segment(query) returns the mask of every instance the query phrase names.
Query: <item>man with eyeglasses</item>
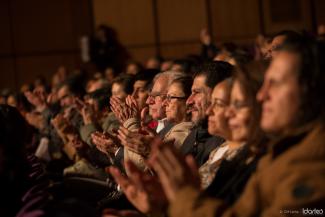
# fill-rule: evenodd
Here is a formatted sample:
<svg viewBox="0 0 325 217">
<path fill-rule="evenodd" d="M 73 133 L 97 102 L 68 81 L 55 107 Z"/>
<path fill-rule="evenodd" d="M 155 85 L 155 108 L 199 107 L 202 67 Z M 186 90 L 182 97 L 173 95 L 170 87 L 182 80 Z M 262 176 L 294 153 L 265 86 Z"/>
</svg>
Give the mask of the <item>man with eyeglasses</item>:
<svg viewBox="0 0 325 217">
<path fill-rule="evenodd" d="M 156 126 L 153 126 L 157 134 L 167 126 L 170 130 L 171 126 L 172 125 L 168 125 L 166 121 L 166 116 L 165 107 L 163 103 L 167 95 L 168 88 L 173 81 L 179 78 L 184 76 L 184 73 L 171 71 L 167 71 L 158 74 L 154 77 L 153 81 L 153 85 L 151 90 L 146 101 L 149 110 L 149 114 L 154 121 L 156 121 Z M 140 168 L 145 169 L 144 157 L 127 147 L 124 147 L 124 161 L 131 160 Z M 123 124 L 124 128 L 128 129 L 130 131 L 137 131 L 141 128 L 139 121 L 133 118 L 128 120 Z M 145 109 L 144 112 L 148 112 Z"/>
<path fill-rule="evenodd" d="M 181 147 L 181 153 L 185 155 L 192 154 L 194 157 L 199 167 L 208 159 L 209 153 L 219 145 L 223 143 L 224 139 L 220 137 L 213 137 L 208 133 L 207 126 L 207 118 L 206 111 L 211 102 L 210 103 L 211 95 L 212 91 L 215 85 L 222 81 L 231 76 L 231 74 L 233 67 L 228 63 L 221 61 L 212 61 L 214 62 L 207 63 L 201 66 L 194 78 L 194 81 L 192 87 L 192 93 L 187 100 L 188 112 L 190 112 L 192 117 L 192 122 L 194 122 L 196 126 L 186 139 Z"/>
</svg>

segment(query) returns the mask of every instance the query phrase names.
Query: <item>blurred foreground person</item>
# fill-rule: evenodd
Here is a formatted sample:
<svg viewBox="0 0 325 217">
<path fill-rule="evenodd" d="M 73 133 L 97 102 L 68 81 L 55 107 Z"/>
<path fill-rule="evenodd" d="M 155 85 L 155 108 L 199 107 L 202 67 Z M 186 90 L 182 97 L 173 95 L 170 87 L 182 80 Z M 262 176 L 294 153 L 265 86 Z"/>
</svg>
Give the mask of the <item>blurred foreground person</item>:
<svg viewBox="0 0 325 217">
<path fill-rule="evenodd" d="M 240 198 L 229 208 L 225 207 L 224 201 L 204 197 L 200 197 L 200 193 L 192 182 L 184 182 L 190 178 L 173 179 L 170 175 L 170 170 L 174 171 L 183 168 L 185 174 L 185 170 L 194 171 L 191 159 L 187 165 L 182 159 L 174 160 L 172 169 L 167 166 L 171 162 L 165 161 L 157 164 L 160 169 L 156 169 L 169 202 L 169 216 L 282 216 L 281 212 L 290 211 L 292 216 L 300 216 L 307 212 L 316 214 L 323 211 L 325 200 L 325 149 L 324 143 L 325 139 L 324 126 L 325 105 L 321 95 L 324 91 L 324 63 L 321 61 L 324 57 L 325 44 L 317 43 L 313 40 L 302 37 L 284 44 L 277 49 L 277 53 L 266 73 L 264 83 L 257 96 L 258 100 L 262 102 L 262 116 L 260 124 L 263 130 L 269 134 L 273 141 L 268 147 L 268 153 L 259 162 L 257 171 L 249 180 Z M 186 177 L 192 177 L 188 173 Z"/>
</svg>

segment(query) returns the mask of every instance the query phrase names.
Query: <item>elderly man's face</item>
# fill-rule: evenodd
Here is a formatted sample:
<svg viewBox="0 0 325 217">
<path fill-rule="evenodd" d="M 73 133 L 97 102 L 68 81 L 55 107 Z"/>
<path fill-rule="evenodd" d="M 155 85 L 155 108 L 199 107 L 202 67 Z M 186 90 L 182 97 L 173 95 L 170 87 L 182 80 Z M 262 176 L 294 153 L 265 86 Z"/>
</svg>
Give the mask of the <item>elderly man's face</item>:
<svg viewBox="0 0 325 217">
<path fill-rule="evenodd" d="M 281 133 L 290 128 L 293 127 L 298 118 L 298 113 L 300 105 L 300 91 L 297 76 L 299 68 L 300 59 L 298 55 L 284 51 L 280 51 L 274 58 L 266 73 L 264 83 L 257 95 L 257 99 L 262 102 L 262 111 L 261 126 L 264 131 L 271 133 Z"/>
<path fill-rule="evenodd" d="M 155 81 L 153 86 L 151 92 L 146 101 L 146 103 L 149 107 L 149 113 L 153 119 L 158 120 L 162 119 L 166 117 L 165 107 L 163 104 L 163 102 L 165 98 L 167 93 L 167 89 L 168 79 L 166 76 L 161 76 Z"/>
</svg>

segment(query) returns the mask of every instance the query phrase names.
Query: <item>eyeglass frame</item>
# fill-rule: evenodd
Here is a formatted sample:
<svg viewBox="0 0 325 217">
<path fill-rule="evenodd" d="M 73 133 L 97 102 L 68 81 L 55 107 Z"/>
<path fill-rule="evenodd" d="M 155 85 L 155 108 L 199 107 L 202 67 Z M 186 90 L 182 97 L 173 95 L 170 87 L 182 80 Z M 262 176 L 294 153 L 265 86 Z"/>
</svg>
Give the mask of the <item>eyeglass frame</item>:
<svg viewBox="0 0 325 217">
<path fill-rule="evenodd" d="M 163 94 L 159 93 L 152 94 L 152 93 L 151 91 L 148 95 L 148 99 L 153 98 L 151 99 L 156 100 L 157 97 L 160 97 L 162 101 L 163 100 L 166 98 L 167 94 Z"/>
<path fill-rule="evenodd" d="M 244 101 L 236 101 L 234 102 L 230 102 L 228 106 L 229 108 L 233 108 L 234 110 L 238 111 L 244 108 L 250 107 L 250 104 Z"/>
<path fill-rule="evenodd" d="M 185 96 L 176 96 L 166 95 L 165 99 L 168 103 L 169 102 L 173 99 L 182 100 L 189 98 Z"/>
</svg>

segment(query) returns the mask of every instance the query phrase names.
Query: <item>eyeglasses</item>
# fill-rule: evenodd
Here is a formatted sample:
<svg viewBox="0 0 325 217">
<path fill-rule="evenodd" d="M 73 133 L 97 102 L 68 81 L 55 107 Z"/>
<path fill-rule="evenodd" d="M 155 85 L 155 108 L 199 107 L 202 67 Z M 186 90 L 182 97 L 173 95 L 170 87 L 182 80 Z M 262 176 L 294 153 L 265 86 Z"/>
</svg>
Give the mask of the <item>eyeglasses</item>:
<svg viewBox="0 0 325 217">
<path fill-rule="evenodd" d="M 169 102 L 173 99 L 183 100 L 188 98 L 185 96 L 180 97 L 182 96 L 175 96 L 167 95 L 166 97 L 166 101 Z"/>
<path fill-rule="evenodd" d="M 213 99 L 211 102 L 211 106 L 214 107 L 218 107 L 223 108 L 228 106 L 229 104 L 229 103 L 221 99 Z"/>
<path fill-rule="evenodd" d="M 235 102 L 231 102 L 229 106 L 230 107 L 231 107 L 238 111 L 239 110 L 243 108 L 251 106 L 249 105 L 250 104 L 244 101 L 233 101 Z"/>
<path fill-rule="evenodd" d="M 155 100 L 158 96 L 159 98 L 160 96 L 161 100 L 164 100 L 166 96 L 166 94 L 156 93 L 149 93 L 148 96 L 148 98 L 151 98 Z"/>
</svg>

